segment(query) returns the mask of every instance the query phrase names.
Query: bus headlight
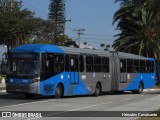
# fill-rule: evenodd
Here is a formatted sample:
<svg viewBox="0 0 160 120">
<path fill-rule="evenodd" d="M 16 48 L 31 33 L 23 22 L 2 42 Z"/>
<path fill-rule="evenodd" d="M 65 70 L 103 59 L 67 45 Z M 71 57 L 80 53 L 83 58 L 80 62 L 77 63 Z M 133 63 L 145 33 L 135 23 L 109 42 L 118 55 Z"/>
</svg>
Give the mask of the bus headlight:
<svg viewBox="0 0 160 120">
<path fill-rule="evenodd" d="M 40 79 L 40 77 L 32 79 L 31 83 L 34 83 L 39 81 Z"/>
<path fill-rule="evenodd" d="M 13 83 L 13 79 L 10 79 L 10 83 Z"/>
</svg>

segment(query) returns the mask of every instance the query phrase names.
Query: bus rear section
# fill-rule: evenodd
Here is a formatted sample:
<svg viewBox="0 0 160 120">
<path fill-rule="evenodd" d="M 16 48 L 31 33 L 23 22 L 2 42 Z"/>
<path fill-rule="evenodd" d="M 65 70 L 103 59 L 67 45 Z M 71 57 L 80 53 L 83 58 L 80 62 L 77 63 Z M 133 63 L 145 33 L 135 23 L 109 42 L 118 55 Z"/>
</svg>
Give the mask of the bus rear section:
<svg viewBox="0 0 160 120">
<path fill-rule="evenodd" d="M 124 52 L 122 56 L 122 54 L 118 55 L 120 56 L 120 70 L 119 87 L 119 91 L 133 91 L 135 93 L 140 93 L 145 89 L 151 88 L 155 86 L 157 81 L 156 78 L 156 65 L 155 60 L 151 58 L 147 58 L 135 55 L 128 55 L 128 57 L 122 57 L 124 56 Z"/>
</svg>

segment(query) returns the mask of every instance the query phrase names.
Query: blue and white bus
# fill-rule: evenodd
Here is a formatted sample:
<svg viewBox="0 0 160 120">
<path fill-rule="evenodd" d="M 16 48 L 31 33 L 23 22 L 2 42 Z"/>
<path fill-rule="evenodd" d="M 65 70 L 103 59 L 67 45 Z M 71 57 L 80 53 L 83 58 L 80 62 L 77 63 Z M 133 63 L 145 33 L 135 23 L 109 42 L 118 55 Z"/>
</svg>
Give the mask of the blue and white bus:
<svg viewBox="0 0 160 120">
<path fill-rule="evenodd" d="M 112 52 L 99 50 L 95 50 L 75 48 L 64 47 L 52 45 L 42 44 L 29 44 L 16 47 L 8 56 L 8 65 L 6 83 L 6 89 L 8 93 L 20 93 L 24 94 L 28 98 L 33 98 L 35 94 L 39 94 L 45 96 L 54 96 L 58 98 L 65 96 L 82 95 L 86 95 L 93 94 L 96 96 L 100 95 L 102 92 L 117 91 L 132 91 L 135 93 L 141 93 L 145 89 L 150 88 L 156 85 L 156 65 L 154 59 L 126 53 L 116 52 Z"/>
</svg>

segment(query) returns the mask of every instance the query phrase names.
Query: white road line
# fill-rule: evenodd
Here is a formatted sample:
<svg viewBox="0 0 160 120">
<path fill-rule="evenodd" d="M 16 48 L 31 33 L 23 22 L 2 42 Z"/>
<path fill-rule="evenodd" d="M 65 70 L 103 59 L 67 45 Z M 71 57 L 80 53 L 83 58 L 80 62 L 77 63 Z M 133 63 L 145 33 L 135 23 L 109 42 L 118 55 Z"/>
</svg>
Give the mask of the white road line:
<svg viewBox="0 0 160 120">
<path fill-rule="evenodd" d="M 75 111 L 83 109 L 85 109 L 98 106 L 109 104 L 114 102 L 105 102 L 107 103 L 103 103 L 94 105 L 83 107 L 75 109 L 67 110 L 70 111 Z"/>
<path fill-rule="evenodd" d="M 148 91 L 148 89 L 144 89 L 143 91 Z"/>
<path fill-rule="evenodd" d="M 103 105 L 109 104 L 114 102 L 107 102 L 105 103 L 104 103 L 93 105 L 88 106 L 75 109 L 73 109 L 66 111 L 52 114 L 46 116 L 48 117 L 54 115 L 61 114 L 71 111 L 75 111 L 89 108 L 98 106 Z M 145 95 L 142 95 L 138 97 L 137 96 L 135 97 L 128 98 L 128 99 L 132 99 L 137 98 L 144 96 Z M 41 118 L 30 118 L 28 119 L 25 120 L 32 120 L 39 119 Z M 61 119 L 61 117 L 57 117 L 59 118 L 51 118 L 54 119 Z M 126 99 L 126 100 L 127 100 L 127 99 Z"/>
<path fill-rule="evenodd" d="M 67 113 L 67 112 L 80 110 L 89 108 L 99 106 L 109 104 L 114 102 L 107 102 L 105 103 L 104 103 L 93 105 L 82 107 L 74 109 L 68 110 L 69 111 L 60 112 L 52 114 L 45 116 L 46 117 L 47 117 L 60 114 Z M 32 120 L 39 119 L 41 118 L 32 118 L 28 119 L 25 120 Z"/>
<path fill-rule="evenodd" d="M 3 108 L 7 108 L 11 107 L 20 106 L 31 104 L 41 103 L 46 102 L 50 102 L 55 101 L 57 100 L 42 100 L 44 101 L 33 102 L 25 103 L 13 105 L 6 106 L 0 107 L 0 109 Z"/>
<path fill-rule="evenodd" d="M 152 91 L 157 90 L 155 89 L 148 89 Z"/>
<path fill-rule="evenodd" d="M 128 100 L 133 99 L 131 98 L 126 98 L 128 99 L 123 99 L 127 101 Z"/>
<path fill-rule="evenodd" d="M 142 91 L 159 91 L 160 89 L 145 89 Z"/>
</svg>

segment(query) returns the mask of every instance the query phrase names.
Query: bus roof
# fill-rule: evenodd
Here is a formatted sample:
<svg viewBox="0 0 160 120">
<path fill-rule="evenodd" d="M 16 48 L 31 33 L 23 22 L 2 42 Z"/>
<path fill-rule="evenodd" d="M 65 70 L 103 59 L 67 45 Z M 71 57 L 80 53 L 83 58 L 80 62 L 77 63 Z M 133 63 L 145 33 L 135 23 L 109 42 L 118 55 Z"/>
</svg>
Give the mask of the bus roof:
<svg viewBox="0 0 160 120">
<path fill-rule="evenodd" d="M 64 53 L 64 51 L 59 48 L 59 47 L 55 45 L 43 44 L 27 44 L 19 46 L 12 50 L 14 51 L 11 52 L 28 52 L 32 53 L 33 52 L 38 53 L 53 52 L 60 53 Z"/>
<path fill-rule="evenodd" d="M 15 48 L 12 52 L 28 52 L 33 53 L 31 52 L 38 53 L 52 53 L 52 52 L 56 53 L 60 53 L 77 54 L 84 54 L 89 55 L 106 56 L 112 56 L 112 52 L 101 50 L 85 49 L 80 48 L 66 47 L 59 46 L 47 44 L 24 44 L 26 45 L 22 45 Z M 125 58 L 138 59 L 148 59 L 148 58 L 141 56 L 133 54 L 128 53 L 118 52 L 118 56 L 121 58 Z M 155 59 L 149 58 L 150 60 L 154 60 Z M 115 51 L 114 53 L 116 53 Z"/>
</svg>

